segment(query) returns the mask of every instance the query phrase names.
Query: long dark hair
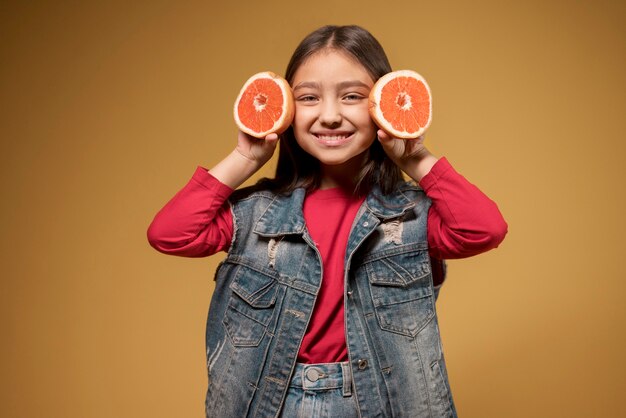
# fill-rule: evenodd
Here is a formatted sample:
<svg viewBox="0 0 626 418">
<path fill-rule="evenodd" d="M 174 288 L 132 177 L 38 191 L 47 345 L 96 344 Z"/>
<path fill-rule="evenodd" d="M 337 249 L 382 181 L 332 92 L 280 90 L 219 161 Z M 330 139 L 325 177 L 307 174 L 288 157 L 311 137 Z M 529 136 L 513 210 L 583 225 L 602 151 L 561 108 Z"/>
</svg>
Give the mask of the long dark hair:
<svg viewBox="0 0 626 418">
<path fill-rule="evenodd" d="M 316 30 L 303 39 L 294 52 L 286 69 L 285 78 L 291 85 L 296 71 L 310 56 L 324 49 L 332 49 L 344 52 L 355 58 L 366 70 L 375 81 L 392 70 L 381 44 L 366 30 L 356 25 L 340 26 L 327 25 Z M 321 176 L 318 160 L 303 150 L 296 141 L 292 126 L 281 135 L 275 179 L 263 179 L 262 184 L 280 193 L 289 193 L 299 186 L 309 190 L 319 187 Z M 366 193 L 377 183 L 384 194 L 390 193 L 399 181 L 403 179 L 401 171 L 389 158 L 378 141 L 374 140 L 369 149 L 369 156 L 358 175 L 354 191 L 357 195 Z"/>
</svg>

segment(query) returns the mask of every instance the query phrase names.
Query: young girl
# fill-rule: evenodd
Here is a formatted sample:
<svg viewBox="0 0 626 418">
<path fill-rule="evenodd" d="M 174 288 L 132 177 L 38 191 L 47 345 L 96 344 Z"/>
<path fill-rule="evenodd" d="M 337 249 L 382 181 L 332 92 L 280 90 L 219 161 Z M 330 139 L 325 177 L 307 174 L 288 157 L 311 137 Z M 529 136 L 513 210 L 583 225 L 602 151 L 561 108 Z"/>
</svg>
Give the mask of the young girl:
<svg viewBox="0 0 626 418">
<path fill-rule="evenodd" d="M 164 253 L 198 258 L 227 250 L 227 256 L 216 272 L 216 285 L 209 311 L 206 336 L 209 385 L 206 400 L 206 417 L 455 417 L 456 413 L 449 387 L 434 304 L 445 275 L 443 259 L 467 257 L 495 248 L 503 239 L 508 229 L 496 205 L 452 168 L 447 159 L 434 157 L 423 145 L 423 138 L 408 141 L 390 137 L 375 126 L 368 113 L 368 93 L 377 79 L 392 70 L 381 46 L 369 32 L 357 26 L 325 26 L 308 35 L 296 49 L 285 72 L 295 97 L 295 118 L 291 127 L 281 136 L 276 178 L 260 181 L 256 186 L 233 191 L 270 159 L 280 138 L 273 133 L 260 141 L 239 132 L 236 148 L 211 170 L 198 167 L 188 184 L 158 213 L 147 231 L 150 245 Z M 404 182 L 401 170 L 416 182 Z"/>
</svg>

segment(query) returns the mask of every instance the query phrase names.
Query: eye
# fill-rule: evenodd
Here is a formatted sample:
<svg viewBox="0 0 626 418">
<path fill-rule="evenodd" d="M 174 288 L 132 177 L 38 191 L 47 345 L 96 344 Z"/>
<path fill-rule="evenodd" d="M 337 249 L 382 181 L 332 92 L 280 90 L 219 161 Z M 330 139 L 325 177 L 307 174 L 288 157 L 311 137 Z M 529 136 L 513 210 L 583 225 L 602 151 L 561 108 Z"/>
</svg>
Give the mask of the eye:
<svg viewBox="0 0 626 418">
<path fill-rule="evenodd" d="M 310 95 L 304 95 L 296 98 L 296 101 L 308 103 L 312 103 L 318 100 L 316 96 Z"/>
<path fill-rule="evenodd" d="M 343 98 L 344 100 L 349 101 L 359 101 L 365 98 L 363 95 L 356 93 L 350 93 L 343 96 Z"/>
</svg>

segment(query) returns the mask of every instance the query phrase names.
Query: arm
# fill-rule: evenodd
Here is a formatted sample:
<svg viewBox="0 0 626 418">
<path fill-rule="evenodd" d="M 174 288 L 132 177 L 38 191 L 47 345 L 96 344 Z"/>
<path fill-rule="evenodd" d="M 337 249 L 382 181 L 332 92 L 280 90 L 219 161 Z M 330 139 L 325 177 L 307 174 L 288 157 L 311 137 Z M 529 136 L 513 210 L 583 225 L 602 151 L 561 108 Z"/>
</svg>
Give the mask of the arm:
<svg viewBox="0 0 626 418">
<path fill-rule="evenodd" d="M 233 218 L 226 201 L 235 188 L 247 179 L 270 158 L 275 148 L 278 137 L 272 133 L 264 141 L 252 138 L 240 132 L 236 149 L 209 171 L 198 166 L 192 178 L 157 214 L 148 229 L 147 233 L 149 244 L 159 251 L 168 254 L 191 257 L 204 257 L 229 248 L 233 232 Z"/>
<path fill-rule="evenodd" d="M 423 146 L 423 136 L 415 140 L 402 140 L 390 137 L 380 130 L 379 138 L 386 152 L 403 171 L 420 184 L 432 202 L 428 217 L 428 233 L 429 251 L 432 258 L 445 259 L 469 257 L 497 247 L 506 235 L 508 227 L 495 203 L 491 200 L 475 186 L 454 170 L 446 159 L 439 160 Z"/>
<path fill-rule="evenodd" d="M 277 145 L 278 137 L 276 134 L 270 134 L 264 139 L 256 139 L 240 131 L 239 130 L 237 147 L 223 160 L 208 171 L 222 183 L 234 189 L 239 186 L 266 163 L 271 157 Z"/>
<path fill-rule="evenodd" d="M 440 259 L 449 259 L 469 257 L 496 248 L 503 240 L 509 229 L 496 204 L 477 188 L 458 173 L 454 169 L 446 159 L 442 157 L 420 181 L 421 186 L 432 201 L 428 217 L 428 233 L 429 249 L 431 256 Z"/>
<path fill-rule="evenodd" d="M 157 250 L 166 254 L 190 257 L 201 257 L 208 256 L 228 248 L 232 237 L 232 216 L 226 202 L 233 189 L 221 183 L 204 168 L 198 167 L 190 180 L 156 215 L 149 227 L 147 233 L 148 240 L 151 246 Z"/>
</svg>

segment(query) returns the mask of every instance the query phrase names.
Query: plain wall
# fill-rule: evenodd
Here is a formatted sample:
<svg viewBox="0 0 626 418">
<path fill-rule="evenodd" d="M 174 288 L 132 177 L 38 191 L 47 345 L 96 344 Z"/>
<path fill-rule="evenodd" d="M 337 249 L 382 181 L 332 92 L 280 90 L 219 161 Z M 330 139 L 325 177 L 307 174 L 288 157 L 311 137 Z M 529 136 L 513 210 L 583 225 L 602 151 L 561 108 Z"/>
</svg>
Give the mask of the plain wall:
<svg viewBox="0 0 626 418">
<path fill-rule="evenodd" d="M 414 69 L 426 77 L 434 94 L 434 118 L 425 143 L 435 154 L 443 156 L 498 203 L 509 224 L 509 234 L 499 249 L 475 258 L 450 262 L 448 280 L 437 303 L 446 357 L 456 406 L 464 418 L 624 416 L 626 336 L 624 233 L 626 70 L 626 3 L 614 1 L 475 1 L 471 2 L 371 1 L 153 2 L 1 2 L 0 7 L 1 280 L 0 299 L 0 417 L 202 417 L 206 386 L 204 330 L 215 268 L 223 254 L 204 259 L 186 259 L 159 254 L 148 245 L 145 231 L 156 212 L 186 183 L 198 165 L 209 168 L 234 148 L 236 133 L 231 107 L 241 85 L 253 73 L 268 69 L 282 74 L 292 51 L 303 36 L 324 24 L 359 24 L 370 30 L 384 46 L 395 69 Z M 273 173 L 274 159 L 253 179 Z"/>
</svg>

